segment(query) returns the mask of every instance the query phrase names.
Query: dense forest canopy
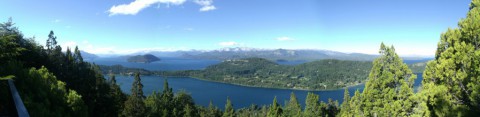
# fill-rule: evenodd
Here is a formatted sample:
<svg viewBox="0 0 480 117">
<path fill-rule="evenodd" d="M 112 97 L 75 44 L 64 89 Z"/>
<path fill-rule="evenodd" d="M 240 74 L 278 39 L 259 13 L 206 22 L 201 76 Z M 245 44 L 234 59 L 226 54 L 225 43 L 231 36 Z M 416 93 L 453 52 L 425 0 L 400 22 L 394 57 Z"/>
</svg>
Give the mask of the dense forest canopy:
<svg viewBox="0 0 480 117">
<path fill-rule="evenodd" d="M 333 60 L 329 59 L 316 61 L 293 66 L 285 65 L 280 65 L 271 61 L 261 58 L 247 58 L 245 59 L 239 59 L 227 60 L 219 64 L 210 66 L 203 70 L 193 71 L 185 71 L 175 72 L 179 75 L 185 75 L 202 79 L 229 83 L 259 87 L 283 88 L 304 89 L 314 90 L 325 89 L 334 89 L 358 84 L 364 81 L 367 76 L 368 70 L 372 67 L 370 62 L 353 61 Z M 176 75 L 175 73 L 171 75 Z"/>
</svg>

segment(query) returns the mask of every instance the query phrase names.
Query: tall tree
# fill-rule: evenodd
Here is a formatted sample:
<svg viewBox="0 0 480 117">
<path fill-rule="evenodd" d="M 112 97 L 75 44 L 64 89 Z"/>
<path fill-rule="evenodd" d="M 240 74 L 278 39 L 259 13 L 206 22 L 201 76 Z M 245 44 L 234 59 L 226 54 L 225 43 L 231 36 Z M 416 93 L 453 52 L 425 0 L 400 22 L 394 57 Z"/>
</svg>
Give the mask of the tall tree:
<svg viewBox="0 0 480 117">
<path fill-rule="evenodd" d="M 131 95 L 130 95 L 125 103 L 125 106 L 123 111 L 123 115 L 125 116 L 140 117 L 145 116 L 146 111 L 144 101 L 143 101 L 145 96 L 143 94 L 143 86 L 141 82 L 140 75 L 141 74 L 137 73 L 135 75 L 134 81 L 132 84 Z"/>
<path fill-rule="evenodd" d="M 321 111 L 319 107 L 320 107 L 319 99 L 319 95 L 317 95 L 313 93 L 309 92 L 307 95 L 305 102 L 306 106 L 305 105 L 304 114 L 302 115 L 309 117 L 317 117 L 321 116 Z"/>
<path fill-rule="evenodd" d="M 227 96 L 227 100 L 225 105 L 225 109 L 223 114 L 222 117 L 235 117 L 235 109 L 234 111 L 233 106 L 229 98 Z"/>
<path fill-rule="evenodd" d="M 207 113 L 206 116 L 209 117 L 217 117 L 221 116 L 222 113 L 221 112 L 218 108 L 219 107 L 214 106 L 212 101 L 211 100 L 207 109 Z"/>
<path fill-rule="evenodd" d="M 116 82 L 115 76 L 114 74 L 110 74 L 109 80 L 108 82 L 110 86 L 110 95 L 113 99 L 113 107 L 114 107 L 113 111 L 116 111 L 112 113 L 116 113 L 120 115 L 121 115 L 122 110 L 124 107 L 124 102 L 125 102 L 127 98 L 126 96 L 121 90 L 119 86 Z"/>
<path fill-rule="evenodd" d="M 344 117 L 344 116 L 348 117 L 353 116 L 352 112 L 350 112 L 351 108 L 350 110 L 350 95 L 348 89 L 349 88 L 345 88 L 344 94 L 344 98 L 343 102 L 341 106 L 341 110 L 340 111 L 339 116 Z"/>
<path fill-rule="evenodd" d="M 361 108 L 365 116 L 409 116 L 413 111 L 414 104 L 412 100 L 413 94 L 413 85 L 417 75 L 415 75 L 395 52 L 394 46 L 389 47 L 385 46 L 382 42 L 379 52 L 381 56 L 374 60 L 372 68 L 370 74 L 366 83 L 365 88 L 362 94 L 362 104 Z"/>
<path fill-rule="evenodd" d="M 83 62 L 83 58 L 79 49 L 78 50 L 78 46 L 76 46 L 74 52 L 73 57 L 75 61 L 75 62 L 79 63 Z"/>
<path fill-rule="evenodd" d="M 56 39 L 57 37 L 55 36 L 53 31 L 49 31 L 51 32 L 49 33 L 46 45 L 48 51 L 50 54 L 52 50 L 56 47 L 57 43 Z"/>
<path fill-rule="evenodd" d="M 267 117 L 278 117 L 282 116 L 282 110 L 281 105 L 278 104 L 277 99 L 275 96 L 272 104 L 270 107 L 269 114 L 268 112 Z"/>
<path fill-rule="evenodd" d="M 466 18 L 462 19 L 458 24 L 459 28 L 449 29 L 441 35 L 434 60 L 429 62 L 428 63 L 423 75 L 421 98 L 425 102 L 425 106 L 430 110 L 425 112 L 434 116 L 478 116 L 480 113 L 480 36 L 480 0 L 473 0 L 470 5 Z"/>
<path fill-rule="evenodd" d="M 301 115 L 301 107 L 294 93 L 292 92 L 290 96 L 290 100 L 286 103 L 284 115 L 290 117 L 300 117 Z"/>
</svg>

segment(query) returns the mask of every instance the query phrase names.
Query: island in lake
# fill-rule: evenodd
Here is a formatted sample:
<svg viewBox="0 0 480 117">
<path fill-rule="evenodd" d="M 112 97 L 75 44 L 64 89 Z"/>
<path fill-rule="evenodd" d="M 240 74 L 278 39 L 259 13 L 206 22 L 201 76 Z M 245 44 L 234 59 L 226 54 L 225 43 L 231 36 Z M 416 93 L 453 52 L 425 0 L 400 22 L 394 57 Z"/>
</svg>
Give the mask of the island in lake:
<svg viewBox="0 0 480 117">
<path fill-rule="evenodd" d="M 142 63 L 152 63 L 150 62 L 160 61 L 160 58 L 159 58 L 155 56 L 150 54 L 146 54 L 144 55 L 138 55 L 130 57 L 126 60 L 129 62 Z"/>
</svg>

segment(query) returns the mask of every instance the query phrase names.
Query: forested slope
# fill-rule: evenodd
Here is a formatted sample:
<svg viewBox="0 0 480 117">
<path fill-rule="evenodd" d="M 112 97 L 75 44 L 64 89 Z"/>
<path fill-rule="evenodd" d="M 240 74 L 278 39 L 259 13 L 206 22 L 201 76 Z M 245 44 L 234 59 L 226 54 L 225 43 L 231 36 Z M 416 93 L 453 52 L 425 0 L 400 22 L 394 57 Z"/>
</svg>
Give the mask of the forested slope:
<svg viewBox="0 0 480 117">
<path fill-rule="evenodd" d="M 283 88 L 304 89 L 312 90 L 327 89 L 334 89 L 357 84 L 363 82 L 366 78 L 371 66 L 370 62 L 353 61 L 333 60 L 330 59 L 326 60 L 322 60 L 306 63 L 294 66 L 280 65 L 262 58 L 248 58 L 242 59 L 228 60 L 216 65 L 209 66 L 205 70 L 195 71 L 190 71 L 187 75 L 198 78 L 203 79 L 229 83 L 251 86 L 260 87 Z"/>
</svg>

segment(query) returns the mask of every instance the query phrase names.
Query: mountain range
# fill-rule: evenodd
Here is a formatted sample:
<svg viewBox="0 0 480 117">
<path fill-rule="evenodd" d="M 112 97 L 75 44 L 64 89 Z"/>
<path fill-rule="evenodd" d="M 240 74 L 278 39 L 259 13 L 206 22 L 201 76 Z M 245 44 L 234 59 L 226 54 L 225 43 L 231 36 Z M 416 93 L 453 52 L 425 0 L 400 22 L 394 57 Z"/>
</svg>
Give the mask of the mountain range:
<svg viewBox="0 0 480 117">
<path fill-rule="evenodd" d="M 257 48 L 235 47 L 228 48 L 224 48 L 213 50 L 190 50 L 168 51 L 141 51 L 126 55 L 117 55 L 111 57 L 127 58 L 133 56 L 139 55 L 150 54 L 161 58 L 164 57 L 182 58 L 189 59 L 206 59 L 225 60 L 236 59 L 249 58 L 254 57 L 263 58 L 274 61 L 309 61 L 327 59 L 349 60 L 364 61 L 371 61 L 377 57 L 378 55 L 365 54 L 361 53 L 347 53 L 335 51 L 327 50 L 303 49 L 263 49 Z M 414 57 L 403 57 L 404 60 L 426 60 L 432 58 Z M 87 54 L 94 58 L 98 57 L 93 54 L 84 52 L 82 54 Z"/>
</svg>

